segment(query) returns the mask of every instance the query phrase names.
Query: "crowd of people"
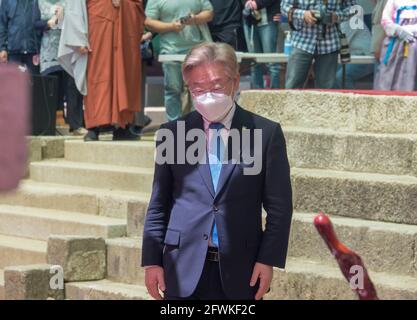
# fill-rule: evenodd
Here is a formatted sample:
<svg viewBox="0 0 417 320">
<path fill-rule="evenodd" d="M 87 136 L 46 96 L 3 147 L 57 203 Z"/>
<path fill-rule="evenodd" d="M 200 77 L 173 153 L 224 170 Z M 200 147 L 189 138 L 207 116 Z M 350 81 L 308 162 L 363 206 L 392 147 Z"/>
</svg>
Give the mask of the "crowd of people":
<svg viewBox="0 0 417 320">
<path fill-rule="evenodd" d="M 154 58 L 150 52 L 154 38 L 158 39 L 158 54 L 187 54 L 195 45 L 209 41 L 228 43 L 237 51 L 247 50 L 252 53 L 272 53 L 284 51 L 284 43 L 291 43 L 287 64 L 271 63 L 250 65 L 251 88 L 285 88 L 289 89 L 304 88 L 309 79 L 314 79 L 315 88 L 329 89 L 342 87 L 342 70 L 340 62 L 343 40 L 348 40 L 350 55 L 374 56 L 376 63 L 366 65 L 346 64 L 344 87 L 354 89 L 358 80 L 367 78 L 374 82 L 374 88 L 380 90 L 403 90 L 412 91 L 416 90 L 417 32 L 417 0 L 183 0 L 179 1 L 143 0 L 0 0 L 0 63 L 13 62 L 25 67 L 29 72 L 43 76 L 55 76 L 58 80 L 59 107 L 65 106 L 65 118 L 73 135 L 84 135 L 86 141 L 98 141 L 100 132 L 113 130 L 113 140 L 136 140 L 151 120 L 144 115 L 144 89 L 147 63 Z M 192 99 L 182 77 L 181 62 L 162 62 L 164 81 L 164 98 L 167 120 L 176 120 L 192 108 Z M 280 82 L 282 72 L 285 72 L 285 83 Z"/>
</svg>

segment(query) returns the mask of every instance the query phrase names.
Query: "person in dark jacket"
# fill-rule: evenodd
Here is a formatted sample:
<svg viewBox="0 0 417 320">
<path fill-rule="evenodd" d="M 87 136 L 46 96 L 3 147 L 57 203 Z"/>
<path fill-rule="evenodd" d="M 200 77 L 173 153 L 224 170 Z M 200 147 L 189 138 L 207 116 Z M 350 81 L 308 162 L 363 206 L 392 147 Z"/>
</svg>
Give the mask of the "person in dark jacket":
<svg viewBox="0 0 417 320">
<path fill-rule="evenodd" d="M 38 67 L 35 62 L 34 56 L 36 56 L 39 51 L 39 47 L 41 38 L 41 34 L 35 30 L 32 21 L 32 11 L 34 0 L 2 0 L 0 8 L 0 62 L 5 63 L 10 62 L 14 62 L 21 65 L 25 65 L 32 73 L 38 73 Z"/>
<path fill-rule="evenodd" d="M 221 0 L 210 0 L 213 7 L 214 14 L 214 18 L 209 24 L 209 28 L 214 42 L 222 42 L 226 43 L 230 45 L 236 50 L 238 46 L 238 29 L 242 27 L 242 14 L 243 6 L 240 0 L 231 0 L 227 1 Z"/>
<path fill-rule="evenodd" d="M 280 0 L 240 0 L 244 6 L 243 15 L 243 24 L 245 37 L 249 53 L 273 53 L 277 52 L 278 26 L 278 22 L 274 20 L 274 16 L 280 12 Z M 256 89 L 260 89 L 264 88 L 264 80 L 263 76 L 262 65 L 256 64 L 251 69 L 251 88 Z M 279 64 L 275 63 L 268 63 L 267 67 L 270 78 L 269 88 L 279 88 Z"/>
</svg>

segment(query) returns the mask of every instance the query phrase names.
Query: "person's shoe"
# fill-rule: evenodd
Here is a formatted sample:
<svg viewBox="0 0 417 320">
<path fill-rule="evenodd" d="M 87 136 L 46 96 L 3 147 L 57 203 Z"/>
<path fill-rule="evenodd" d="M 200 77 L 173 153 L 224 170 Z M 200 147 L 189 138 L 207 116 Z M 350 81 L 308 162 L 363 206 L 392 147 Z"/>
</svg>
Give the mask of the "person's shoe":
<svg viewBox="0 0 417 320">
<path fill-rule="evenodd" d="M 131 134 L 138 136 L 136 137 L 141 137 L 143 135 L 143 131 L 144 127 L 139 126 L 135 125 L 136 126 L 131 126 L 129 127 L 130 133 L 133 133 Z"/>
<path fill-rule="evenodd" d="M 151 124 L 152 120 L 149 116 L 145 115 L 144 117 L 145 121 L 144 126 L 145 127 L 149 126 Z"/>
<path fill-rule="evenodd" d="M 119 128 L 114 131 L 113 132 L 113 141 L 137 141 L 140 137 L 134 134 L 130 131 L 130 126 L 127 126 L 125 129 L 121 128 Z"/>
<path fill-rule="evenodd" d="M 77 129 L 72 131 L 72 135 L 75 136 L 85 136 L 88 132 L 89 131 L 84 128 L 81 127 Z"/>
<path fill-rule="evenodd" d="M 84 137 L 84 141 L 87 142 L 94 141 L 98 141 L 99 139 L 99 132 L 97 128 L 93 128 L 95 129 L 89 129 L 87 133 Z"/>
</svg>

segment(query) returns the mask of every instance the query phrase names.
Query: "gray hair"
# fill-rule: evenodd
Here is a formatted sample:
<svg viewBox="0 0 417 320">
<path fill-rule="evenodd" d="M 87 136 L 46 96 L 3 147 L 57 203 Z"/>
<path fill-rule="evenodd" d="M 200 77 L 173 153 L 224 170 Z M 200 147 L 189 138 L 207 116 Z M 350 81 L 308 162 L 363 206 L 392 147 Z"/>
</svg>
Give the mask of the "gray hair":
<svg viewBox="0 0 417 320">
<path fill-rule="evenodd" d="M 188 83 L 188 74 L 192 68 L 205 63 L 219 63 L 223 64 L 225 68 L 225 72 L 232 78 L 239 74 L 239 65 L 235 51 L 232 46 L 225 43 L 206 42 L 193 47 L 187 55 L 182 66 L 182 72 L 184 80 Z"/>
</svg>

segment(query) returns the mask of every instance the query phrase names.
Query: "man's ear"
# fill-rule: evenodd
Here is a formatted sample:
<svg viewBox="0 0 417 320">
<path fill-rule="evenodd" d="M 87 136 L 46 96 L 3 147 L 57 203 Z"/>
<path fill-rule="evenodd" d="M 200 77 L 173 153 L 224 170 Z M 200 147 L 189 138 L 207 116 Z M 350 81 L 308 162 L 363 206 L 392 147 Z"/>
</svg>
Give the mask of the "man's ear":
<svg viewBox="0 0 417 320">
<path fill-rule="evenodd" d="M 234 86 L 235 92 L 236 94 L 239 90 L 240 84 L 240 74 L 238 74 L 235 79 L 234 82 Z"/>
</svg>

